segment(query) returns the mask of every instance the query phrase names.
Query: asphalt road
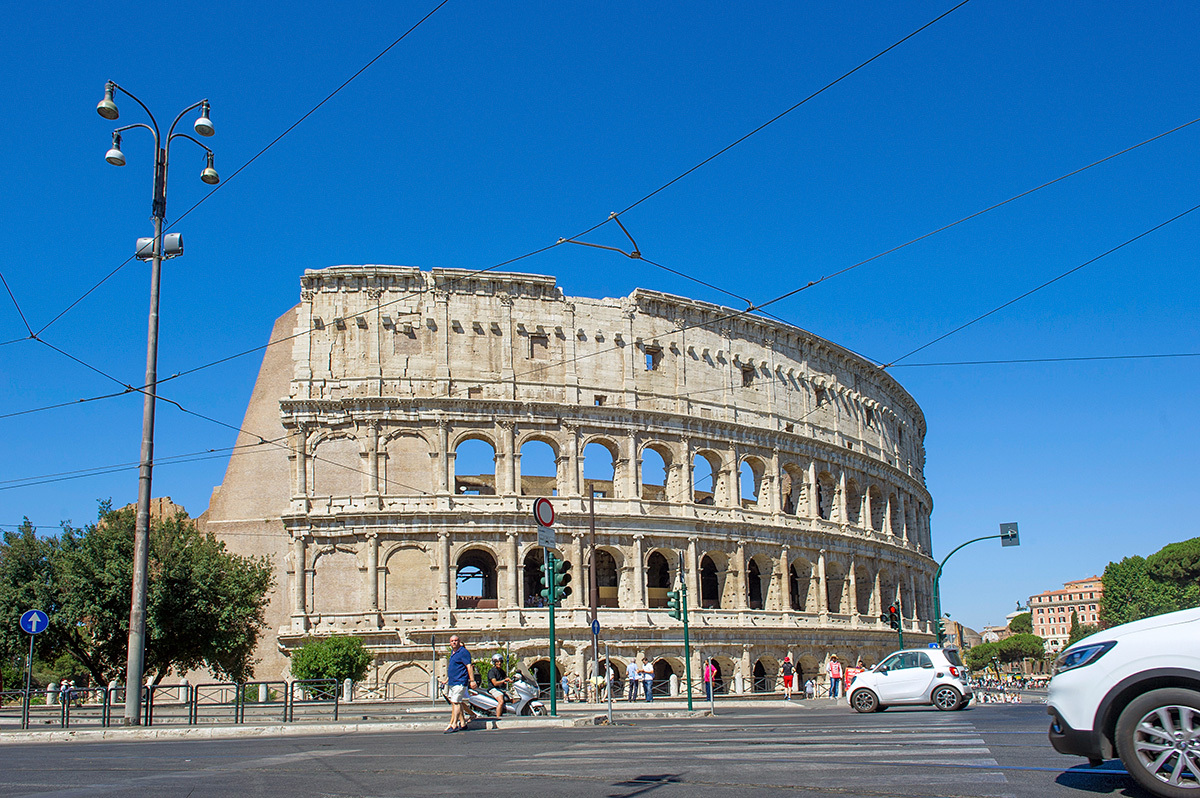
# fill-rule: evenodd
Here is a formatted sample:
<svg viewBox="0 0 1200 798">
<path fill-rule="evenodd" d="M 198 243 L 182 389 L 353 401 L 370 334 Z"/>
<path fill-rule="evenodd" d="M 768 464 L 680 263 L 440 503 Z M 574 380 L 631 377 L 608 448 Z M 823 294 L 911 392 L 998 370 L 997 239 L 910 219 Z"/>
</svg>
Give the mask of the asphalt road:
<svg viewBox="0 0 1200 798">
<path fill-rule="evenodd" d="M 558 795 L 668 798 L 701 794 L 706 798 L 754 795 L 999 797 L 1030 798 L 1108 795 L 1143 796 L 1115 760 L 1097 769 L 1053 751 L 1046 739 L 1047 716 L 1043 705 L 983 705 L 948 714 L 925 708 L 857 715 L 843 705 L 777 702 L 719 709 L 717 717 L 632 720 L 600 727 L 481 730 L 445 735 L 436 732 L 366 733 L 272 739 L 16 744 L 0 745 L 0 795 L 52 797 L 119 795 L 235 796 L 239 797 L 480 795 L 527 798 Z"/>
</svg>

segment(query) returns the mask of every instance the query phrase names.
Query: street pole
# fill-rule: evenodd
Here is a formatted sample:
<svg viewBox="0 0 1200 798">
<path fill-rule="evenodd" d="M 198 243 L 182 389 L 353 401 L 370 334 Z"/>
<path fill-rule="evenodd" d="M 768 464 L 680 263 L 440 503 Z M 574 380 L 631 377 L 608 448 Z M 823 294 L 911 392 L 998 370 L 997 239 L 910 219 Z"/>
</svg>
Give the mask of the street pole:
<svg viewBox="0 0 1200 798">
<path fill-rule="evenodd" d="M 589 566 L 589 584 L 590 618 L 593 630 L 597 630 L 598 610 L 598 595 L 595 527 L 594 490 L 589 490 L 590 559 Z M 594 674 L 595 679 L 600 678 L 599 659 L 599 632 L 593 631 Z M 604 679 L 606 684 L 609 665 L 606 655 Z M 596 682 L 598 691 L 600 682 Z M 599 696 L 597 692 L 597 700 Z"/>
<path fill-rule="evenodd" d="M 686 584 L 681 582 L 681 604 L 683 612 L 684 644 L 685 644 L 685 662 L 687 702 L 689 712 L 693 710 L 692 681 L 691 658 L 687 604 L 687 591 Z"/>
<path fill-rule="evenodd" d="M 980 541 L 999 538 L 1004 546 L 1012 546 L 1019 545 L 1019 538 L 1016 523 L 1001 524 L 1001 534 L 982 536 L 965 542 L 949 552 L 939 565 L 935 573 L 933 581 L 934 590 L 935 628 L 936 639 L 939 648 L 942 644 L 944 636 L 942 632 L 940 596 L 940 576 L 946 563 L 953 554 L 966 546 Z"/>
<path fill-rule="evenodd" d="M 139 725 L 144 674 L 145 616 L 148 577 L 149 517 L 152 483 L 159 319 L 159 297 L 162 260 L 164 256 L 164 229 L 170 144 L 174 138 L 186 138 L 204 149 L 208 158 L 208 165 L 201 175 L 202 181 L 213 186 L 220 180 L 213 166 L 213 152 L 190 135 L 175 132 L 176 125 L 190 111 L 200 107 L 202 116 L 193 124 L 197 134 L 207 137 L 214 134 L 207 99 L 194 103 L 179 113 L 163 138 L 154 116 L 143 102 L 130 92 L 110 80 L 106 85 L 104 98 L 96 110 L 104 119 L 115 120 L 120 116 L 113 97 L 118 90 L 133 99 L 147 114 L 151 124 L 138 123 L 121 127 L 113 131 L 113 145 L 106 156 L 108 162 L 117 166 L 125 165 L 125 155 L 120 151 L 121 133 L 134 128 L 145 128 L 153 134 L 155 155 L 152 200 L 153 238 L 150 256 L 151 266 L 150 304 L 148 321 L 146 371 L 143 393 L 143 416 L 137 505 L 134 535 L 134 554 L 126 672 L 124 725 Z"/>
<path fill-rule="evenodd" d="M 556 589 L 551 564 L 551 556 L 549 548 L 543 547 L 544 570 L 548 594 L 549 631 L 550 677 L 550 693 L 551 705 L 550 712 L 551 716 L 556 716 L 556 694 L 557 690 L 556 657 L 555 622 Z"/>
</svg>

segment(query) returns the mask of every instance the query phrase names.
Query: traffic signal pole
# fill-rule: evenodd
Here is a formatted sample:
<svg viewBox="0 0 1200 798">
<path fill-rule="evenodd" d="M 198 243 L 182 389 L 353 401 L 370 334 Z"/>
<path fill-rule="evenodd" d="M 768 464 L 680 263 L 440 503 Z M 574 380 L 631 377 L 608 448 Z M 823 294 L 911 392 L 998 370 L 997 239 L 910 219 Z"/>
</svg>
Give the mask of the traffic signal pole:
<svg viewBox="0 0 1200 798">
<path fill-rule="evenodd" d="M 543 548 L 544 569 L 546 590 L 548 594 L 549 630 L 550 678 L 550 716 L 556 716 L 556 693 L 557 689 L 556 658 L 555 619 L 556 592 L 554 578 L 553 556 L 548 548 Z"/>
<path fill-rule="evenodd" d="M 968 545 L 985 540 L 1000 539 L 1003 547 L 1020 546 L 1018 528 L 1017 523 L 1006 523 L 1000 525 L 1000 534 L 979 537 L 965 542 L 948 553 L 938 566 L 933 579 L 934 592 L 935 626 L 938 647 L 942 645 L 944 635 L 941 621 L 942 617 L 940 601 L 940 578 L 945 564 L 953 554 Z"/>
<path fill-rule="evenodd" d="M 685 583 L 679 582 L 679 589 L 667 592 L 669 613 L 670 616 L 683 622 L 684 635 L 686 688 L 688 708 L 691 712 L 693 708 L 691 662 L 688 615 L 687 610 L 687 591 Z"/>
</svg>

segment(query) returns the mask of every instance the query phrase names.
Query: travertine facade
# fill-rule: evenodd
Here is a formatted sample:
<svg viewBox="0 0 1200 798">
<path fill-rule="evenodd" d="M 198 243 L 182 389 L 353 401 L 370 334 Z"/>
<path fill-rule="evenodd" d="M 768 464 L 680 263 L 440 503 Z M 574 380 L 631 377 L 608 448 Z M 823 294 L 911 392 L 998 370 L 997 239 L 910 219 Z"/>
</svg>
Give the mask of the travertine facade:
<svg viewBox="0 0 1200 798">
<path fill-rule="evenodd" d="M 694 655 L 716 656 L 724 678 L 749 690 L 755 674 L 772 681 L 785 653 L 799 663 L 806 679 L 832 653 L 875 661 L 895 645 L 895 634 L 878 621 L 882 606 L 901 598 L 908 644 L 931 640 L 930 497 L 923 482 L 925 420 L 913 399 L 889 376 L 844 349 L 799 329 L 693 300 L 642 290 L 620 300 L 565 297 L 550 277 L 387 266 L 342 266 L 304 273 L 301 303 L 278 320 L 246 415 L 239 447 L 203 521 L 239 552 L 272 554 L 279 574 L 259 676 L 286 674 L 286 652 L 308 635 L 361 634 L 377 656 L 370 680 L 398 692 L 427 690 L 435 647 L 457 631 L 469 645 L 498 640 L 533 666 L 547 657 L 547 610 L 535 606 L 540 555 L 530 509 L 536 496 L 554 496 L 560 553 L 573 564 L 575 593 L 557 613 L 560 667 L 585 676 L 592 658 L 585 567 L 591 554 L 587 495 L 594 491 L 600 619 L 616 667 L 643 653 L 656 661 L 660 677 L 683 673 L 681 624 L 667 615 L 665 593 L 680 577 L 689 590 Z M 493 473 L 458 473 L 456 451 L 472 439 L 494 450 Z M 533 441 L 553 449 L 556 476 L 522 477 L 521 451 Z M 584 449 L 590 461 L 612 459 L 611 478 L 584 479 Z M 665 485 L 644 484 L 646 460 L 661 464 Z"/>
</svg>

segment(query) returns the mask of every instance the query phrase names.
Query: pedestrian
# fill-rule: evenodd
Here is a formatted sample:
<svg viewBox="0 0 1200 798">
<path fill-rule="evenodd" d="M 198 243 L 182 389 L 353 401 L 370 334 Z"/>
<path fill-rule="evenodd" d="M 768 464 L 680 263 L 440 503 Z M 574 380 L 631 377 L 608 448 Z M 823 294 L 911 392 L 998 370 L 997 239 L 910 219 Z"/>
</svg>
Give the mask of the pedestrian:
<svg viewBox="0 0 1200 798">
<path fill-rule="evenodd" d="M 811 699 L 815 697 L 816 685 L 814 679 L 810 677 L 805 684 L 804 688 L 805 692 L 805 696 L 807 699 Z"/>
<path fill-rule="evenodd" d="M 635 658 L 630 661 L 627 667 L 626 676 L 628 685 L 627 694 L 627 701 L 636 701 L 637 699 L 641 682 L 641 673 L 640 668 Z"/>
<path fill-rule="evenodd" d="M 643 657 L 641 666 L 642 684 L 645 694 L 645 702 L 653 702 L 652 690 L 654 675 L 654 666 Z"/>
<path fill-rule="evenodd" d="M 447 675 L 447 696 L 451 706 L 451 717 L 449 725 L 443 733 L 452 733 L 467 729 L 467 721 L 465 715 L 469 701 L 468 696 L 468 687 L 475 688 L 477 684 L 470 653 L 462 643 L 458 635 L 452 635 L 450 641 L 451 653 L 448 660 Z"/>
<path fill-rule="evenodd" d="M 784 699 L 791 700 L 795 670 L 794 666 L 790 659 L 790 656 L 785 656 L 780 668 L 783 683 Z"/>
<path fill-rule="evenodd" d="M 712 701 L 715 677 L 718 670 L 716 663 L 715 658 L 709 658 L 706 662 L 703 671 L 703 678 L 707 700 Z"/>
<path fill-rule="evenodd" d="M 571 693 L 570 680 L 568 675 L 564 673 L 560 681 L 564 701 L 568 703 L 571 701 Z"/>
<path fill-rule="evenodd" d="M 838 699 L 844 674 L 843 667 L 839 661 L 837 655 L 835 654 L 830 657 L 827 667 L 827 673 L 830 683 L 830 697 L 833 699 Z"/>
<path fill-rule="evenodd" d="M 488 673 L 489 692 L 497 702 L 496 717 L 501 718 L 504 712 L 506 697 L 505 688 L 511 684 L 511 679 L 506 675 L 502 666 L 504 662 L 504 655 L 497 653 L 492 656 L 492 667 Z"/>
</svg>

